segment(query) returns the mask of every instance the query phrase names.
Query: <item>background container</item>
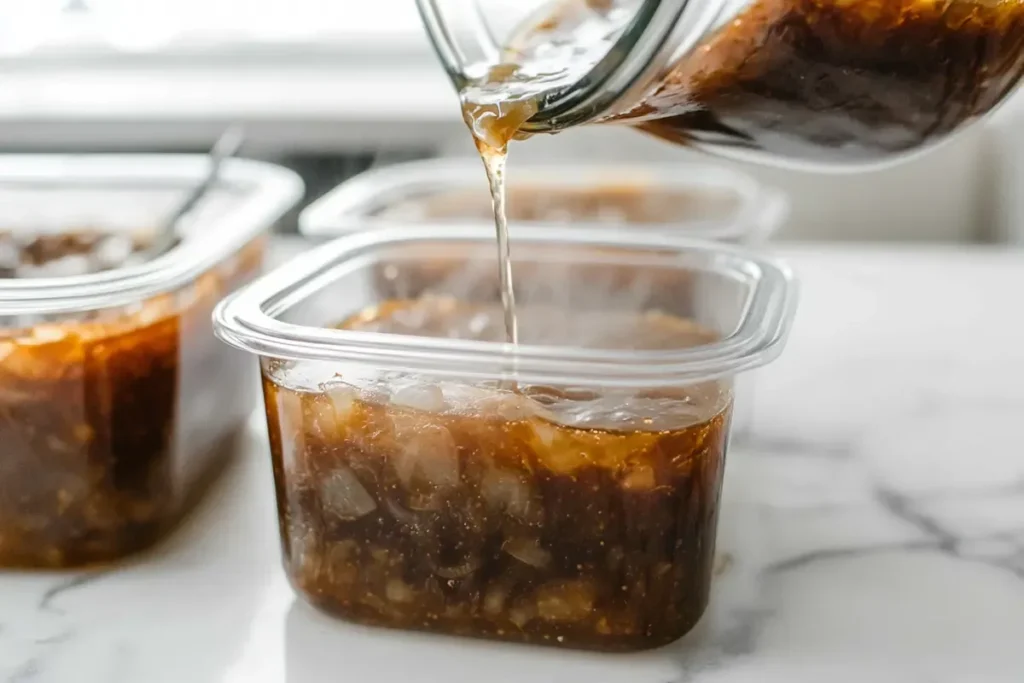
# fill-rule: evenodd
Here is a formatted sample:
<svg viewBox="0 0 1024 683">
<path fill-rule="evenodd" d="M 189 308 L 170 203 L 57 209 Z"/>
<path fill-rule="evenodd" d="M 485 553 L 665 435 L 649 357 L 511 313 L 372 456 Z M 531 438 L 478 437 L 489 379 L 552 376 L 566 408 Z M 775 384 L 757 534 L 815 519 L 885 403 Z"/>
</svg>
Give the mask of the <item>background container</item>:
<svg viewBox="0 0 1024 683">
<path fill-rule="evenodd" d="M 746 244 L 763 241 L 780 228 L 789 211 L 785 195 L 743 173 L 713 164 L 553 164 L 512 166 L 508 175 L 509 219 L 513 225 L 565 223 L 583 229 L 630 226 L 685 235 L 689 237 Z M 347 181 L 308 207 L 300 217 L 300 232 L 311 237 L 328 237 L 375 227 L 418 223 L 491 222 L 490 193 L 480 160 L 462 158 L 408 162 L 367 171 Z"/>
<path fill-rule="evenodd" d="M 514 237 L 515 252 L 534 278 L 519 300 L 521 317 L 538 310 L 567 330 L 521 321 L 522 344 L 511 346 L 481 339 L 411 336 L 337 326 L 337 322 L 386 303 L 374 273 L 381 263 L 415 268 L 442 254 L 494 279 L 493 250 L 493 231 L 479 225 L 365 231 L 328 244 L 279 269 L 221 303 L 214 316 L 219 337 L 261 358 L 286 572 L 299 593 L 326 611 L 360 622 L 526 642 L 610 650 L 642 649 L 670 642 L 688 631 L 702 614 L 708 597 L 734 375 L 769 362 L 782 350 L 796 296 L 788 271 L 774 262 L 709 243 L 649 234 L 524 227 Z M 564 278 L 575 267 L 593 273 L 597 264 L 632 273 L 637 284 L 670 271 L 686 271 L 688 286 L 676 297 L 689 320 L 643 313 L 645 285 L 623 287 L 623 279 Z M 427 305 L 448 313 L 477 302 L 468 327 L 495 290 L 448 278 L 431 284 Z M 605 344 L 610 340 L 654 339 L 640 330 L 664 334 L 656 344 Z M 592 343 L 580 345 L 582 331 L 593 331 Z M 611 337 L 583 324 L 597 321 Z"/>
<path fill-rule="evenodd" d="M 209 315 L 219 298 L 260 273 L 269 228 L 301 197 L 301 181 L 289 171 L 262 163 L 234 160 L 223 164 L 220 186 L 182 223 L 182 239 L 176 247 L 150 261 L 81 276 L 0 279 L 0 566 L 65 567 L 110 561 L 151 544 L 200 493 L 230 454 L 230 438 L 254 408 L 254 387 L 245 362 L 214 341 Z M 64 234 L 88 230 L 116 234 L 153 232 L 207 173 L 209 160 L 202 156 L 0 156 L 0 226 L 17 240 L 40 234 Z"/>
</svg>

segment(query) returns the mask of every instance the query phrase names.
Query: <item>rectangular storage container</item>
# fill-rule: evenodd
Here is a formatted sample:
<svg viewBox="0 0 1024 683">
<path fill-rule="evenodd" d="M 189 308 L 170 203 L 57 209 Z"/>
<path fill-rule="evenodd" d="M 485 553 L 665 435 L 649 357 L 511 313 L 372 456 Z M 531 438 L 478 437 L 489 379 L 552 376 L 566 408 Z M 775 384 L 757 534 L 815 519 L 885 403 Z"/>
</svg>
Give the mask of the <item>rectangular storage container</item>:
<svg viewBox="0 0 1024 683">
<path fill-rule="evenodd" d="M 226 461 L 233 436 L 254 408 L 256 386 L 242 354 L 235 354 L 214 339 L 210 318 L 214 305 L 223 296 L 260 274 L 269 228 L 302 196 L 302 182 L 290 171 L 259 162 L 232 160 L 222 166 L 220 182 L 181 224 L 181 241 L 163 255 L 147 260 L 139 253 L 116 256 L 122 266 L 89 273 L 82 253 L 54 259 L 35 253 L 38 263 L 25 261 L 29 251 L 42 251 L 40 237 L 59 255 L 73 236 L 99 235 L 110 240 L 115 252 L 131 241 L 144 243 L 207 174 L 209 158 L 202 156 L 163 155 L 0 155 L 0 264 L 6 277 L 0 277 L 0 567 L 70 567 L 109 562 L 151 544 L 188 508 Z"/>
<path fill-rule="evenodd" d="M 328 243 L 277 270 L 222 302 L 213 316 L 218 336 L 260 358 L 286 573 L 301 596 L 332 614 L 361 623 L 577 648 L 631 651 L 665 644 L 682 636 L 698 621 L 708 601 L 722 476 L 731 416 L 733 377 L 775 359 L 783 347 L 796 303 L 790 272 L 774 261 L 715 244 L 659 235 L 521 226 L 512 239 L 519 264 L 520 345 L 505 344 L 496 294 L 493 231 L 485 226 L 433 226 L 363 232 Z M 462 267 L 397 301 L 374 274 L 380 264 L 415 269 L 441 255 Z M 674 311 L 649 308 L 650 283 L 674 273 L 683 282 Z"/>
<path fill-rule="evenodd" d="M 514 226 L 568 224 L 581 229 L 632 227 L 722 242 L 754 244 L 764 241 L 780 228 L 788 214 L 788 202 L 782 193 L 740 172 L 713 164 L 598 164 L 510 165 L 507 181 L 509 223 Z M 345 182 L 309 206 L 300 216 L 300 230 L 309 237 L 328 237 L 378 227 L 416 224 L 493 223 L 490 194 L 482 165 L 478 159 L 462 158 L 408 162 L 366 171 Z"/>
</svg>

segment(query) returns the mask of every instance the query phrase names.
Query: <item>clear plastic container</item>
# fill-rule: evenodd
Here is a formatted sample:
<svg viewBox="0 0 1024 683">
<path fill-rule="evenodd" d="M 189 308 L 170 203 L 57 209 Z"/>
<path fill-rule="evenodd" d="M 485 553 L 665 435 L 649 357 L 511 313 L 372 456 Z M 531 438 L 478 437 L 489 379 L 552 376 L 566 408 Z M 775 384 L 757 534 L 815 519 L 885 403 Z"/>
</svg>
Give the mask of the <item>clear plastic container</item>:
<svg viewBox="0 0 1024 683">
<path fill-rule="evenodd" d="M 268 229 L 301 197 L 302 183 L 291 171 L 261 163 L 233 159 L 222 166 L 222 181 L 182 224 L 182 240 L 158 258 L 128 260 L 123 267 L 73 276 L 44 271 L 41 277 L 0 278 L 0 444 L 0 567 L 64 568 L 110 562 L 152 544 L 194 501 L 230 456 L 231 438 L 253 409 L 257 391 L 244 359 L 214 340 L 210 318 L 214 305 L 224 295 L 260 274 Z M 109 236 L 152 234 L 205 176 L 209 161 L 204 156 L 0 155 L 0 223 L 7 244 L 26 244 L 39 235 L 61 236 L 89 231 Z"/>
<path fill-rule="evenodd" d="M 214 315 L 218 337 L 260 357 L 286 572 L 298 593 L 328 613 L 362 623 L 557 646 L 620 651 L 654 647 L 680 638 L 699 620 L 708 600 L 734 376 L 773 360 L 782 350 L 795 306 L 795 288 L 788 270 L 774 261 L 710 243 L 648 234 L 520 226 L 513 239 L 521 273 L 518 304 L 521 345 L 500 344 L 493 286 L 479 284 L 495 280 L 493 231 L 481 225 L 375 230 L 341 238 L 295 260 L 220 303 Z M 373 273 L 380 263 L 413 268 L 438 255 L 462 261 L 461 276 L 432 282 L 410 300 L 392 301 Z M 688 276 L 677 309 L 651 313 L 644 298 L 650 281 L 670 271 Z M 598 265 L 616 271 L 612 277 L 596 278 Z"/>
<path fill-rule="evenodd" d="M 743 173 L 711 164 L 629 164 L 594 165 L 560 164 L 515 166 L 507 181 L 509 221 L 514 225 L 566 223 L 578 228 L 636 227 L 690 237 L 734 243 L 760 243 L 778 230 L 788 215 L 788 202 L 784 194 Z M 412 223 L 493 222 L 491 202 L 485 174 L 478 159 L 462 158 L 408 162 L 367 171 L 345 182 L 308 207 L 300 216 L 300 230 L 309 237 L 333 236 L 376 227 L 408 225 Z"/>
</svg>

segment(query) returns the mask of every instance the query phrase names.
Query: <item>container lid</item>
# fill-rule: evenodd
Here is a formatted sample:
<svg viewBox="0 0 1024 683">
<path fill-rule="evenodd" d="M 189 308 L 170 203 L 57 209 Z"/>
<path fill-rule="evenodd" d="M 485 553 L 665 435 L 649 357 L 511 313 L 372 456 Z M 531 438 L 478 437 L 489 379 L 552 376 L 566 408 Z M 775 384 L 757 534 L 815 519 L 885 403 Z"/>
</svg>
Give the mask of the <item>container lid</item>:
<svg viewBox="0 0 1024 683">
<path fill-rule="evenodd" d="M 476 379 L 512 377 L 524 382 L 571 384 L 577 386 L 671 386 L 723 377 L 763 365 L 781 353 L 794 314 L 796 297 L 795 284 L 789 269 L 774 259 L 748 254 L 733 247 L 678 237 L 617 231 L 590 231 L 553 226 L 517 226 L 512 245 L 521 254 L 524 246 L 542 253 L 577 249 L 614 258 L 620 253 L 646 254 L 682 273 L 704 274 L 731 283 L 735 291 L 743 294 L 721 340 L 692 348 L 651 351 L 590 349 L 397 335 L 297 324 L 290 313 L 307 305 L 320 293 L 381 262 L 380 255 L 438 253 L 454 254 L 468 247 L 493 247 L 493 231 L 483 226 L 433 226 L 428 228 L 389 228 L 350 235 L 326 244 L 281 267 L 221 302 L 214 314 L 216 333 L 225 342 L 258 355 L 289 360 L 356 361 L 379 369 Z"/>
<path fill-rule="evenodd" d="M 221 181 L 204 202 L 179 224 L 184 237 L 177 247 L 145 263 L 85 275 L 22 279 L 0 279 L 0 315 L 72 313 L 130 304 L 181 287 L 226 258 L 268 228 L 301 198 L 304 188 L 300 177 L 286 169 L 262 162 L 232 159 L 221 166 Z M 154 229 L 170 216 L 187 191 L 202 181 L 210 165 L 206 155 L 42 155 L 0 155 L 0 220 L 6 230 L 50 232 L 89 228 L 114 231 Z"/>
<path fill-rule="evenodd" d="M 508 181 L 508 192 L 528 194 L 532 189 L 553 192 L 589 191 L 597 195 L 627 191 L 641 195 L 645 192 L 691 197 L 707 196 L 718 201 L 718 211 L 702 214 L 685 201 L 673 202 L 671 214 L 660 222 L 633 223 L 613 217 L 607 219 L 567 218 L 573 227 L 590 228 L 626 225 L 651 230 L 685 234 L 690 237 L 731 242 L 758 242 L 780 229 L 788 214 L 789 203 L 781 191 L 765 186 L 749 175 L 720 166 L 700 163 L 656 164 L 555 164 L 516 166 Z M 448 194 L 470 195 L 479 199 L 482 205 L 489 206 L 488 186 L 480 161 L 471 157 L 408 162 L 369 170 L 345 182 L 309 206 L 300 216 L 300 231 L 311 237 L 331 236 L 390 225 L 409 225 L 410 215 L 388 215 L 387 208 L 412 200 L 434 198 Z M 454 216 L 424 218 L 422 222 L 449 222 Z M 512 196 L 509 201 L 512 212 L 523 198 Z M 509 221 L 518 226 L 532 222 L 513 219 Z M 475 214 L 466 219 L 479 222 Z M 557 222 L 550 218 L 541 222 Z"/>
</svg>

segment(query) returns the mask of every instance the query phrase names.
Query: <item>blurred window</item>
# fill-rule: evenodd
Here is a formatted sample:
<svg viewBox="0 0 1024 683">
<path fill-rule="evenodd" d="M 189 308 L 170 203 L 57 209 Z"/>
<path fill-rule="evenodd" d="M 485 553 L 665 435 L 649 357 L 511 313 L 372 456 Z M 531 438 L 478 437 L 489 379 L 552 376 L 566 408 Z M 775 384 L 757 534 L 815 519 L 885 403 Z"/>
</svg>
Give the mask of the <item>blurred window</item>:
<svg viewBox="0 0 1024 683">
<path fill-rule="evenodd" d="M 128 53 L 191 54 L 214 56 L 270 52 L 278 54 L 284 49 L 359 53 L 404 51 L 409 48 L 420 49 L 426 45 L 413 0 L 183 0 L 0 0 L 0 58 L 86 57 Z"/>
</svg>

